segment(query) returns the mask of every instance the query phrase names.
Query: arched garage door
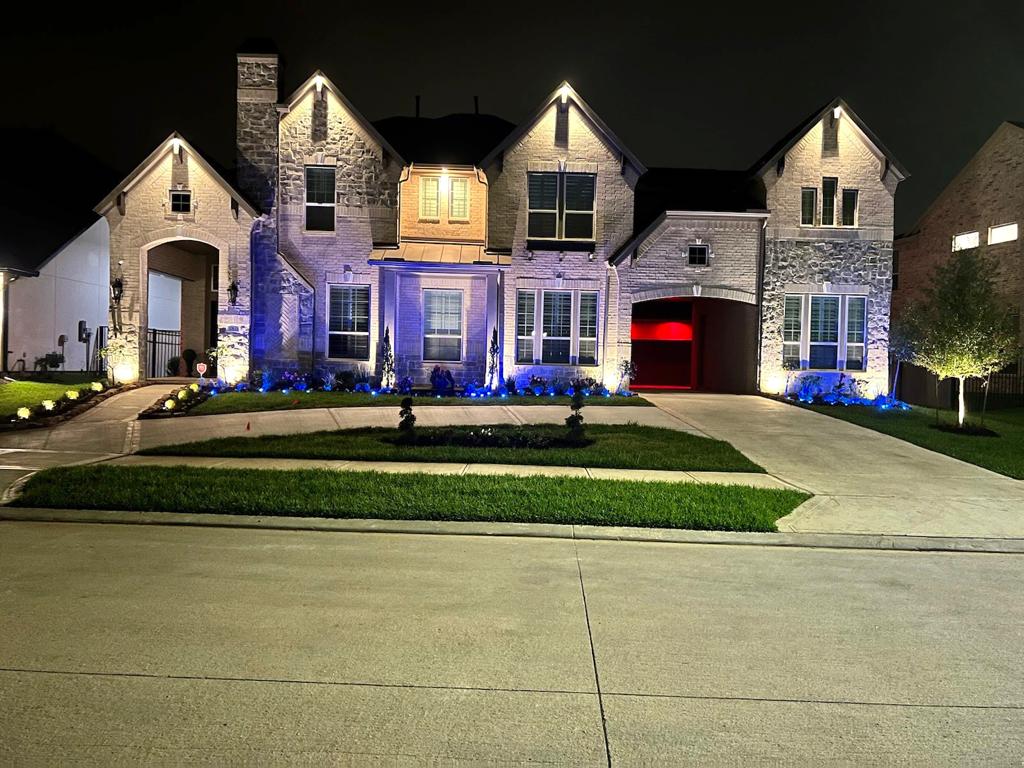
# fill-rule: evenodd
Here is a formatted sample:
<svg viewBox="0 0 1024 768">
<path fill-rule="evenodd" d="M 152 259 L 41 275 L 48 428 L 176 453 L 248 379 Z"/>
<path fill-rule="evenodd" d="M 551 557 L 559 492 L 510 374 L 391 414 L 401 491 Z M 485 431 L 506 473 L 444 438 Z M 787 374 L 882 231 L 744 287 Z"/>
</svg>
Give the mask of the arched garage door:
<svg viewBox="0 0 1024 768">
<path fill-rule="evenodd" d="M 639 390 L 697 390 L 741 393 L 755 391 L 757 308 L 752 304 L 724 299 L 677 297 L 634 303 L 631 329 L 632 359 L 638 369 L 633 387 Z"/>
</svg>

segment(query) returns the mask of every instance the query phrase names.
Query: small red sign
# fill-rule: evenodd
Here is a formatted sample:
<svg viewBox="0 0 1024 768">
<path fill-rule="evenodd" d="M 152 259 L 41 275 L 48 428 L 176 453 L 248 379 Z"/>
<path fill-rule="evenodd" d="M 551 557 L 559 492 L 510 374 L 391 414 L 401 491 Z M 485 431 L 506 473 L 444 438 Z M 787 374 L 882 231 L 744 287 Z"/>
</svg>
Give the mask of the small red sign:
<svg viewBox="0 0 1024 768">
<path fill-rule="evenodd" d="M 196 369 L 200 376 L 202 376 L 206 373 L 207 369 L 207 365 L 204 363 L 199 363 L 196 365 Z"/>
</svg>

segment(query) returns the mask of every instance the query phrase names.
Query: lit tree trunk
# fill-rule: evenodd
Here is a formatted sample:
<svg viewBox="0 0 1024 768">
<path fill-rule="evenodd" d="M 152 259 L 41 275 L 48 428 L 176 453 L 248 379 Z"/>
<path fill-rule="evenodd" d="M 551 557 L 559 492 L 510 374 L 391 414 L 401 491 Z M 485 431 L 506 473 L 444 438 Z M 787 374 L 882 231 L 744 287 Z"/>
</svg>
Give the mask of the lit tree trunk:
<svg viewBox="0 0 1024 768">
<path fill-rule="evenodd" d="M 897 397 L 897 390 L 900 372 L 901 360 L 897 357 L 895 371 L 890 392 L 890 397 L 894 399 Z"/>
<path fill-rule="evenodd" d="M 958 377 L 958 425 L 961 429 L 964 427 L 966 411 L 965 402 L 965 395 L 964 391 L 965 387 L 965 377 Z"/>
</svg>

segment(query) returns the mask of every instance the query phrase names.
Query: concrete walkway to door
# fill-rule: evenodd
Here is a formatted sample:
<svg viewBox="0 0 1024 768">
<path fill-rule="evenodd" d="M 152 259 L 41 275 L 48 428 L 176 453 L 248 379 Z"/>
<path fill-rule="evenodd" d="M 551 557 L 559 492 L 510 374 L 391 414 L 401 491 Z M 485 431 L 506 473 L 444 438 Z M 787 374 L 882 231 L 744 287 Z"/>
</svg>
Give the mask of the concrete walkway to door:
<svg viewBox="0 0 1024 768">
<path fill-rule="evenodd" d="M 778 522 L 780 531 L 805 532 L 831 532 L 990 538 L 1024 538 L 1024 483 L 990 471 L 841 420 L 758 396 L 685 394 L 644 395 L 648 400 L 712 437 L 728 441 L 772 475 L 814 493 L 815 497 Z"/>
</svg>

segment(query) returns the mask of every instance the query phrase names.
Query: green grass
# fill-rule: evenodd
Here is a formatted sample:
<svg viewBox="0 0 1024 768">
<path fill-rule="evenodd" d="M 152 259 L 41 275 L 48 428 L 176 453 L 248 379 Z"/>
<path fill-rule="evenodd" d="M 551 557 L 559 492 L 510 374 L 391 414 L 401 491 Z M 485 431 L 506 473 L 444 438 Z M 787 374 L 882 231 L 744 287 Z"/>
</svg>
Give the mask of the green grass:
<svg viewBox="0 0 1024 768">
<path fill-rule="evenodd" d="M 489 521 L 636 526 L 739 531 L 776 531 L 776 521 L 809 497 L 799 491 L 688 483 L 634 482 L 552 477 L 497 477 L 355 472 L 211 469 L 184 467 L 125 467 L 94 465 L 49 469 L 32 476 L 15 505 L 37 507 L 317 517 L 351 519 Z"/>
<path fill-rule="evenodd" d="M 728 443 L 675 430 L 626 424 L 628 425 L 589 425 L 586 434 L 591 444 L 581 447 L 515 448 L 487 448 L 444 445 L 432 446 L 396 445 L 387 441 L 399 435 L 395 428 L 364 428 L 310 433 L 299 435 L 225 438 L 164 446 L 143 451 L 153 455 L 319 459 L 526 464 L 553 466 L 575 466 L 646 469 L 763 472 L 762 468 L 752 462 Z M 531 425 L 528 429 L 539 434 L 561 437 L 566 435 L 566 427 L 559 425 Z M 488 428 L 497 431 L 522 429 L 511 425 L 494 425 Z M 437 429 L 422 426 L 417 431 L 425 435 Z M 481 427 L 453 427 L 458 431 L 477 430 Z"/>
<path fill-rule="evenodd" d="M 957 434 L 935 429 L 935 409 L 916 407 L 909 411 L 883 411 L 868 407 L 806 406 L 818 412 L 897 437 L 906 441 L 1018 479 L 1024 479 L 1024 408 L 1018 408 L 989 411 L 984 424 L 999 434 L 999 437 L 983 437 Z M 957 421 L 953 411 L 940 411 L 940 420 L 951 425 Z M 968 413 L 968 423 L 974 423 L 980 420 Z"/>
<path fill-rule="evenodd" d="M 94 375 L 88 378 L 79 377 L 77 381 L 48 382 L 44 381 L 11 381 L 0 383 L 0 419 L 14 415 L 19 408 L 24 406 L 28 407 L 37 406 L 44 400 L 50 399 L 56 400 L 63 396 L 69 389 L 79 390 L 98 378 Z"/>
<path fill-rule="evenodd" d="M 388 394 L 373 396 L 366 393 L 346 392 L 301 392 L 290 391 L 287 395 L 280 392 L 226 392 L 210 398 L 190 411 L 190 415 L 207 415 L 231 413 L 319 408 L 384 406 L 398 408 L 404 395 Z M 476 406 L 525 405 L 556 405 L 568 407 L 571 398 L 567 396 L 513 396 L 506 399 L 498 397 L 477 398 L 416 396 L 414 400 L 416 408 L 439 405 Z M 651 406 L 649 402 L 639 396 L 629 397 L 616 396 L 608 397 L 592 396 L 586 399 L 587 405 L 612 406 Z"/>
</svg>

